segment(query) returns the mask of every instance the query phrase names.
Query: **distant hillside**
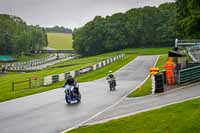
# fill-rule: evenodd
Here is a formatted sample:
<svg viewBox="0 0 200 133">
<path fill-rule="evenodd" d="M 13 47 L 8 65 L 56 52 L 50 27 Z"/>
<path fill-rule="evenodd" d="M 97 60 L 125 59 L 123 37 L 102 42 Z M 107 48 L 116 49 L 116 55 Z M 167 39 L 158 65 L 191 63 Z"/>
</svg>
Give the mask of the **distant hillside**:
<svg viewBox="0 0 200 133">
<path fill-rule="evenodd" d="M 50 47 L 56 49 L 62 50 L 69 49 L 73 49 L 72 46 L 72 34 L 58 33 L 47 33 L 48 37 L 48 47 Z"/>
<path fill-rule="evenodd" d="M 58 33 L 72 33 L 72 30 L 68 28 L 63 27 L 61 26 L 62 27 L 56 26 L 55 26 L 51 28 L 45 28 L 47 32 Z"/>
</svg>

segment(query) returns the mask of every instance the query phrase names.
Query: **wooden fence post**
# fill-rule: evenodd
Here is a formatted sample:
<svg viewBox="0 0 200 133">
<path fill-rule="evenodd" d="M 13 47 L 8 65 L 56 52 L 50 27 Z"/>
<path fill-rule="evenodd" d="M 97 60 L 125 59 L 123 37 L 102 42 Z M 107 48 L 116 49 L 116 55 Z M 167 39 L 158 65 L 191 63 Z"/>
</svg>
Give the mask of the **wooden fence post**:
<svg viewBox="0 0 200 133">
<path fill-rule="evenodd" d="M 31 83 L 31 78 L 29 78 L 29 89 L 31 89 L 32 88 Z"/>
<path fill-rule="evenodd" d="M 14 80 L 12 83 L 12 91 L 14 91 Z"/>
</svg>

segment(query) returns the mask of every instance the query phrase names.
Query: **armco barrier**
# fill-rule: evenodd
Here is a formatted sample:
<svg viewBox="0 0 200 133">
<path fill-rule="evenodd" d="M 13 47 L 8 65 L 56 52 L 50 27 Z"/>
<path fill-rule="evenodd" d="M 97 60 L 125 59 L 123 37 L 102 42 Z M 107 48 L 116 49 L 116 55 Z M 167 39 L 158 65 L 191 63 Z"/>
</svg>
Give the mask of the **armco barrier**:
<svg viewBox="0 0 200 133">
<path fill-rule="evenodd" d="M 59 74 L 59 81 L 64 81 L 65 79 L 65 74 L 63 73 L 61 74 Z"/>
<path fill-rule="evenodd" d="M 44 86 L 52 84 L 52 76 L 47 76 L 45 77 L 44 78 L 44 85 L 43 83 Z"/>
<path fill-rule="evenodd" d="M 114 62 L 113 61 L 113 58 L 110 58 L 110 63 Z"/>
<path fill-rule="evenodd" d="M 73 77 L 75 77 L 75 71 L 70 71 L 70 75 Z"/>
<path fill-rule="evenodd" d="M 83 70 L 81 69 L 79 70 L 71 71 L 69 72 L 56 75 L 52 75 L 50 76 L 44 77 L 44 81 L 43 85 L 49 85 L 56 82 L 61 81 L 63 81 L 67 79 L 69 74 L 70 75 L 73 77 L 76 77 L 80 75 L 80 70 Z M 124 57 L 123 53 L 122 55 L 120 55 L 113 57 L 109 59 L 107 59 L 103 61 L 99 62 L 99 63 L 92 66 L 87 67 L 89 68 L 90 67 L 92 68 L 91 71 L 94 70 L 100 69 L 101 68 L 112 63 L 113 62 L 114 62 Z"/>
<path fill-rule="evenodd" d="M 196 67 L 187 68 L 179 71 L 179 78 L 178 83 L 181 84 L 189 82 L 199 81 L 200 79 L 200 66 L 194 66 Z"/>
<path fill-rule="evenodd" d="M 52 83 L 58 82 L 59 80 L 59 75 L 53 75 L 52 78 Z"/>
<path fill-rule="evenodd" d="M 107 64 L 110 64 L 110 59 L 107 59 Z"/>
<path fill-rule="evenodd" d="M 75 70 L 75 75 L 74 76 L 76 77 L 80 75 L 80 74 L 79 70 Z"/>
<path fill-rule="evenodd" d="M 191 63 L 186 63 L 186 67 L 189 68 L 190 67 L 194 67 L 200 65 L 200 62 L 195 62 Z"/>
<path fill-rule="evenodd" d="M 68 72 L 64 74 L 65 76 L 65 81 L 67 79 L 70 74 L 70 72 Z"/>
<path fill-rule="evenodd" d="M 97 69 L 97 65 L 95 65 L 97 64 L 93 65 L 93 70 L 96 70 Z"/>
<path fill-rule="evenodd" d="M 115 56 L 113 60 L 116 61 L 116 57 Z"/>
<path fill-rule="evenodd" d="M 103 61 L 103 66 L 106 66 L 106 61 Z"/>
</svg>

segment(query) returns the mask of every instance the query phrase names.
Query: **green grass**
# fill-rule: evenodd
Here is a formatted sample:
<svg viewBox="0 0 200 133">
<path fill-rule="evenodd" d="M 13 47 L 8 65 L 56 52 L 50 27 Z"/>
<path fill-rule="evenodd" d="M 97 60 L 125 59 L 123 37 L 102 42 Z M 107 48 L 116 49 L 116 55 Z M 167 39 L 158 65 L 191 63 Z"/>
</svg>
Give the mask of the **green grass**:
<svg viewBox="0 0 200 133">
<path fill-rule="evenodd" d="M 177 104 L 150 111 L 133 115 L 132 116 L 104 123 L 91 126 L 82 127 L 68 132 L 71 133 L 122 133 L 199 133 L 200 131 L 200 99 L 194 99 L 196 100 L 192 100 Z"/>
<path fill-rule="evenodd" d="M 150 94 L 151 94 L 152 84 L 152 82 L 151 77 L 149 77 L 146 82 L 134 91 L 131 93 L 130 93 L 128 97 L 137 97 L 144 96 Z M 156 65 L 156 67 L 160 68 L 161 72 L 163 70 L 163 66 L 167 60 L 167 55 L 161 55 Z"/>
<path fill-rule="evenodd" d="M 72 46 L 72 34 L 60 33 L 47 33 L 48 37 L 48 44 L 49 42 L 48 47 L 50 47 L 56 49 L 63 50 L 70 49 L 68 50 L 73 49 Z"/>
<path fill-rule="evenodd" d="M 0 102 L 11 99 L 24 96 L 41 92 L 49 90 L 54 89 L 61 86 L 60 85 L 63 83 L 59 83 L 45 87 L 41 87 L 39 88 L 22 90 L 24 86 L 18 88 L 19 92 L 12 92 L 12 82 L 15 81 L 19 81 L 26 80 L 32 77 L 42 77 L 57 74 L 68 72 L 72 70 L 78 70 L 85 67 L 96 64 L 101 61 L 114 56 L 121 53 L 125 53 L 125 58 L 103 68 L 79 77 L 76 79 L 81 82 L 85 81 L 89 81 L 104 77 L 110 69 L 114 71 L 115 71 L 120 68 L 124 65 L 126 64 L 134 58 L 139 55 L 144 55 L 146 54 L 150 55 L 151 53 L 156 54 L 166 53 L 170 49 L 168 48 L 163 48 L 161 49 L 130 49 L 114 52 L 104 54 L 95 56 L 88 57 L 77 59 L 72 60 L 61 63 L 48 68 L 41 71 L 32 72 L 28 73 L 13 73 L 9 75 L 3 76 L 0 77 L 0 83 L 1 81 L 0 90 Z"/>
</svg>

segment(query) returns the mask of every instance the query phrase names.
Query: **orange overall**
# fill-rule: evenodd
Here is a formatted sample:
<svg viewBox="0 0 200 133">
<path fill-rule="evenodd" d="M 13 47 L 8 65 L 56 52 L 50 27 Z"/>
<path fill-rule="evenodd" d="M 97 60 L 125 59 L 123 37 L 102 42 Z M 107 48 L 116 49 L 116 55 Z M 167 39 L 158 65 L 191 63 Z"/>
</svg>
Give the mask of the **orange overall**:
<svg viewBox="0 0 200 133">
<path fill-rule="evenodd" d="M 173 58 L 169 58 L 167 62 L 164 66 L 166 70 L 166 76 L 168 85 L 172 85 L 176 83 L 175 82 L 174 70 L 176 66 L 173 61 Z"/>
</svg>

